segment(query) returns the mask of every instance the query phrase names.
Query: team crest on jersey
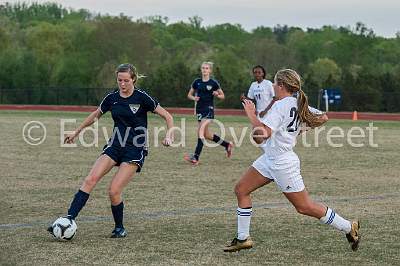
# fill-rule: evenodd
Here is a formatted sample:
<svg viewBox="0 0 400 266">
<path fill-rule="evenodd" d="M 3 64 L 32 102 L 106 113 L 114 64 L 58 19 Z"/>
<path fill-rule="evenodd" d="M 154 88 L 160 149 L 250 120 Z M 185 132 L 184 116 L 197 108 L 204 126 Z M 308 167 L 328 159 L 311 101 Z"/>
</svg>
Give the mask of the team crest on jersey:
<svg viewBox="0 0 400 266">
<path fill-rule="evenodd" d="M 129 106 L 131 110 L 133 113 L 134 114 L 136 114 L 140 107 L 140 104 L 129 104 Z"/>
<path fill-rule="evenodd" d="M 212 88 L 212 86 L 210 85 L 206 85 L 207 90 L 211 90 Z"/>
</svg>

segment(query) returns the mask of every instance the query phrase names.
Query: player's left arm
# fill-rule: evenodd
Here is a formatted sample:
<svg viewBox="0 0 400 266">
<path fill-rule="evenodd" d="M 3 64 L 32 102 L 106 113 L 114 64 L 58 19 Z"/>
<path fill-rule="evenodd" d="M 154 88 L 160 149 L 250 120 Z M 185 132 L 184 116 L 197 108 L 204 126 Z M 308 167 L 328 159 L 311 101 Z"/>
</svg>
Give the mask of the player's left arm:
<svg viewBox="0 0 400 266">
<path fill-rule="evenodd" d="M 310 106 L 308 106 L 309 111 L 313 114 L 317 116 L 317 118 L 322 124 L 326 123 L 329 119 L 326 113 L 319 110 Z M 308 131 L 311 128 L 304 126 L 306 127 L 301 128 L 299 132 L 299 135 L 303 133 Z"/>
<path fill-rule="evenodd" d="M 327 112 L 324 112 L 313 107 L 309 106 L 308 107 L 309 110 L 313 115 L 317 116 L 318 120 L 323 123 L 326 123 L 328 121 L 328 117 L 326 113 Z"/>
<path fill-rule="evenodd" d="M 216 90 L 214 92 L 213 90 L 213 95 L 219 99 L 222 100 L 226 99 L 225 98 L 225 96 L 223 90 L 220 88 Z"/>
<path fill-rule="evenodd" d="M 174 124 L 173 118 L 171 114 L 169 112 L 159 105 L 155 108 L 154 113 L 155 113 L 162 117 L 166 122 L 167 126 L 167 132 L 165 137 L 162 143 L 163 143 L 164 146 L 169 146 L 173 143 L 174 139 L 174 134 L 173 130 Z"/>
<path fill-rule="evenodd" d="M 268 85 L 269 93 L 272 97 L 272 99 L 268 106 L 262 111 L 261 111 L 259 115 L 260 115 L 261 118 L 270 110 L 272 106 L 275 102 L 277 99 L 276 95 L 275 94 L 275 90 L 274 92 L 273 86 L 271 82 L 269 82 L 269 87 Z"/>
<path fill-rule="evenodd" d="M 318 118 L 322 123 L 326 123 L 329 119 L 326 113 L 323 114 L 318 117 Z"/>
<path fill-rule="evenodd" d="M 274 96 L 269 104 L 264 110 L 259 113 L 261 114 L 259 114 L 261 118 L 270 110 L 272 106 L 275 102 L 275 101 L 278 99 Z"/>
<path fill-rule="evenodd" d="M 264 124 L 258 119 L 256 115 L 256 111 L 254 103 L 250 100 L 244 99 L 242 102 L 242 104 L 246 113 L 247 117 L 248 117 L 253 128 L 253 137 L 254 141 L 258 144 L 262 143 L 272 135 L 272 129 Z"/>
</svg>

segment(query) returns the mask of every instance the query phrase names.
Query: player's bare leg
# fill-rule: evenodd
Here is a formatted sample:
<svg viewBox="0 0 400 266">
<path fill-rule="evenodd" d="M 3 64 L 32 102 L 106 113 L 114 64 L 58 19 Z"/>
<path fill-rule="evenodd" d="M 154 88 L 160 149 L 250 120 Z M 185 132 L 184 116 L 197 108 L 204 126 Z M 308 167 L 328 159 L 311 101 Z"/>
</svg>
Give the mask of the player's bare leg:
<svg viewBox="0 0 400 266">
<path fill-rule="evenodd" d="M 243 249 L 248 249 L 252 248 L 254 243 L 250 237 L 249 231 L 250 229 L 250 223 L 252 211 L 251 193 L 257 189 L 271 182 L 271 180 L 261 175 L 255 168 L 251 166 L 243 175 L 235 187 L 235 193 L 237 198 L 238 204 L 237 213 L 238 221 L 237 236 L 223 248 L 224 252 L 232 252 L 239 251 Z"/>
<path fill-rule="evenodd" d="M 74 220 L 77 216 L 86 203 L 89 197 L 90 192 L 91 192 L 100 179 L 110 171 L 116 163 L 109 156 L 102 154 L 96 161 L 92 167 L 88 175 L 84 180 L 80 188 L 76 194 L 75 194 L 73 199 L 68 210 L 67 218 Z M 46 229 L 50 234 L 54 234 L 51 226 Z"/>
<path fill-rule="evenodd" d="M 211 121 L 212 120 L 206 119 L 202 119 L 198 124 L 197 130 L 197 134 L 198 138 L 197 143 L 194 154 L 185 154 L 183 159 L 190 163 L 194 166 L 197 166 L 199 163 L 200 154 L 201 154 L 204 144 L 205 134 L 205 129 Z"/>
<path fill-rule="evenodd" d="M 100 156 L 99 157 L 94 164 L 88 175 L 84 180 L 80 188 L 80 190 L 81 190 L 87 193 L 90 193 L 101 178 L 109 172 L 113 167 L 116 163 L 107 155 L 104 154 Z"/>
<path fill-rule="evenodd" d="M 360 226 L 358 221 L 350 221 L 343 218 L 336 213 L 331 209 L 320 203 L 317 203 L 313 201 L 306 190 L 305 188 L 302 192 L 283 193 L 287 198 L 293 205 L 299 213 L 305 215 L 317 218 L 323 223 L 330 225 L 339 230 L 345 233 L 347 239 L 350 244 L 353 251 L 357 251 L 360 240 L 360 235 L 359 230 Z"/>
<path fill-rule="evenodd" d="M 209 123 L 202 125 L 204 126 L 203 135 L 205 139 L 212 141 L 219 144 L 224 147 L 227 154 L 227 156 L 229 159 L 232 155 L 233 149 L 234 147 L 233 142 L 229 142 L 220 138 L 219 136 L 211 132 L 208 127 L 210 123 Z M 211 121 L 210 119 L 209 121 Z"/>
<path fill-rule="evenodd" d="M 128 236 L 123 225 L 123 214 L 124 204 L 122 200 L 122 192 L 126 185 L 131 181 L 139 166 L 133 163 L 127 163 L 123 162 L 120 166 L 118 171 L 112 179 L 108 189 L 112 212 L 115 223 L 115 227 L 112 233 L 111 238 L 120 238 Z"/>
</svg>

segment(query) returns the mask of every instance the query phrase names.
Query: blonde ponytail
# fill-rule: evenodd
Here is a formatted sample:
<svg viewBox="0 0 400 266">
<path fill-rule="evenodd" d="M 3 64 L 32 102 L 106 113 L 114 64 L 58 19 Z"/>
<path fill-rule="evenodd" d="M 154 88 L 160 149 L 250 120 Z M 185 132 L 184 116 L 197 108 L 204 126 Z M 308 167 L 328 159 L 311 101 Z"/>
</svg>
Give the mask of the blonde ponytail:
<svg viewBox="0 0 400 266">
<path fill-rule="evenodd" d="M 301 88 L 298 92 L 298 114 L 301 122 L 306 124 L 306 126 L 313 128 L 321 126 L 325 121 L 324 121 L 320 119 L 321 115 L 317 115 L 313 113 L 309 110 L 308 99 L 303 90 Z"/>
</svg>

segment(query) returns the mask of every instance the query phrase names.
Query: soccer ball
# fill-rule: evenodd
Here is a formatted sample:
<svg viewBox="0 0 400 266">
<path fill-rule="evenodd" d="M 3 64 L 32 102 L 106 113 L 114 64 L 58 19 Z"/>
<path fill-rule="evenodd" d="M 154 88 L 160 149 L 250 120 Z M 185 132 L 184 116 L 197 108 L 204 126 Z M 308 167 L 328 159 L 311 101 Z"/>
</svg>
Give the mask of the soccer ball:
<svg viewBox="0 0 400 266">
<path fill-rule="evenodd" d="M 54 221 L 52 225 L 52 229 L 54 237 L 61 240 L 71 240 L 74 236 L 76 232 L 77 228 L 77 226 L 74 220 L 70 218 L 65 217 L 61 217 Z"/>
</svg>

